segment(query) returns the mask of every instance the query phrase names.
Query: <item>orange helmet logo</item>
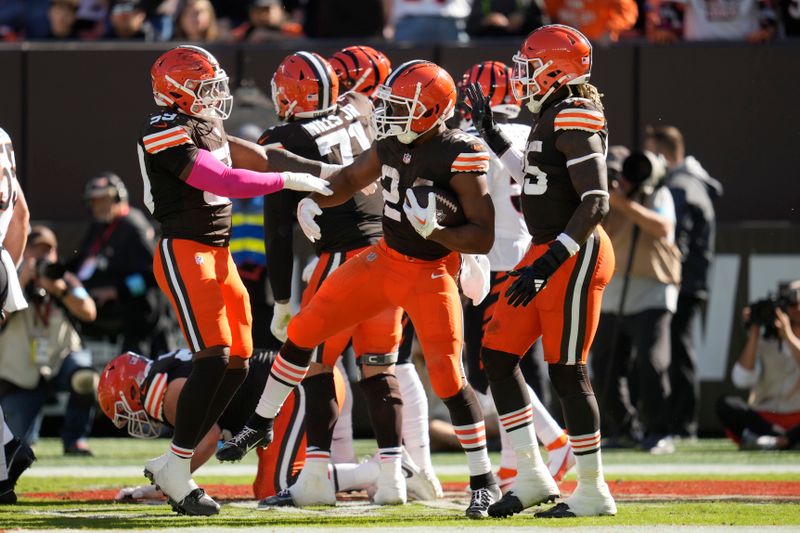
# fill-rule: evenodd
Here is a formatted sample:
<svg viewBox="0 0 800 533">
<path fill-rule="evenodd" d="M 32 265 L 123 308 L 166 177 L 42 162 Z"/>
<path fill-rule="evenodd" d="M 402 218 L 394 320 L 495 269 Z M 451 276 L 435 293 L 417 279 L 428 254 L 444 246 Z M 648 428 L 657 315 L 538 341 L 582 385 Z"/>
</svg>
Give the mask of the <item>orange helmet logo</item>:
<svg viewBox="0 0 800 533">
<path fill-rule="evenodd" d="M 353 91 L 372 97 L 380 85 L 384 83 L 391 71 L 391 62 L 383 53 L 368 46 L 349 46 L 331 56 L 329 61 L 339 80 L 340 88 L 346 92 Z"/>
<path fill-rule="evenodd" d="M 140 355 L 130 352 L 126 352 L 107 363 L 99 378 L 97 397 L 99 406 L 105 415 L 120 429 L 127 426 L 127 430 L 130 435 L 137 438 L 155 438 L 160 435 L 161 425 L 157 418 L 148 415 L 145 405 L 151 399 L 142 388 L 149 371 L 151 362 Z"/>
<path fill-rule="evenodd" d="M 330 64 L 318 54 L 304 51 L 300 51 L 288 56 L 280 63 L 271 81 L 272 97 L 278 116 L 283 120 L 289 120 L 294 117 L 301 118 L 308 118 L 328 114 L 334 110 L 339 93 L 339 81 Z"/>
<path fill-rule="evenodd" d="M 520 100 L 514 95 L 520 93 L 522 87 L 513 88 L 514 83 L 511 79 L 512 73 L 511 68 L 499 61 L 486 61 L 474 65 L 465 72 L 458 84 L 458 88 L 461 93 L 469 86 L 475 83 L 479 84 L 483 93 L 489 99 L 492 111 L 503 114 L 512 119 L 518 117 L 520 110 Z M 465 110 L 461 110 L 466 120 L 470 118 Z"/>
<path fill-rule="evenodd" d="M 418 137 L 449 118 L 453 115 L 456 98 L 456 88 L 452 78 L 444 69 L 433 63 L 422 60 L 415 60 L 403 64 L 390 74 L 386 81 L 377 91 L 377 98 L 380 103 L 373 116 L 378 139 L 395 136 L 404 144 L 409 144 Z"/>
<path fill-rule="evenodd" d="M 517 53 L 513 57 L 514 65 L 512 80 L 518 83 L 521 91 L 517 96 L 520 100 L 525 101 L 532 112 L 538 113 L 545 100 L 558 89 L 566 85 L 579 85 L 588 81 L 591 73 L 592 61 L 592 47 L 588 39 L 579 31 L 568 26 L 554 24 L 541 27 L 530 34 L 525 40 Z"/>
<path fill-rule="evenodd" d="M 196 46 L 182 45 L 165 52 L 156 60 L 151 69 L 151 79 L 154 98 L 157 105 L 170 107 L 191 116 L 224 120 L 229 117 L 232 107 L 232 97 L 229 90 L 228 77 L 215 58 L 208 51 Z"/>
</svg>

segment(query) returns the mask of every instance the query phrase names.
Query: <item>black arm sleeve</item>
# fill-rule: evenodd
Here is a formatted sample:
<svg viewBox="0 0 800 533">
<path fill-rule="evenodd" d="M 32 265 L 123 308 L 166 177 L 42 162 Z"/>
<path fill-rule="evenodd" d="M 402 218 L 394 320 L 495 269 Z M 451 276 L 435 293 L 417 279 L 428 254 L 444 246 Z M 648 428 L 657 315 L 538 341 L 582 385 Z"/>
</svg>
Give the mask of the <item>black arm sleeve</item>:
<svg viewBox="0 0 800 533">
<path fill-rule="evenodd" d="M 293 230 L 296 207 L 301 196 L 289 190 L 282 191 L 265 196 L 264 209 L 264 223 L 268 278 L 276 301 L 288 300 L 291 296 L 293 261 Z"/>
</svg>

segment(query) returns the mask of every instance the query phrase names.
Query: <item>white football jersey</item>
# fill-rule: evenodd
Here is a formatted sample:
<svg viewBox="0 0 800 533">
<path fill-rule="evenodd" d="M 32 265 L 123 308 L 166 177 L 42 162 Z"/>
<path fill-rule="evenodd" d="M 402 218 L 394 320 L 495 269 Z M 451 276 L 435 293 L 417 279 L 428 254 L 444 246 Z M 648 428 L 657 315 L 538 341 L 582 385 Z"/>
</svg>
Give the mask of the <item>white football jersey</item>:
<svg viewBox="0 0 800 533">
<path fill-rule="evenodd" d="M 14 152 L 10 136 L 0 127 L 0 243 L 4 242 L 12 217 L 16 200 L 16 191 L 15 186 L 16 176 L 15 169 L 16 169 Z"/>
<path fill-rule="evenodd" d="M 498 157 L 489 150 L 492 155 L 487 176 L 488 185 L 495 209 L 495 243 L 488 255 L 492 271 L 496 272 L 512 270 L 522 258 L 530 245 L 531 237 L 528 232 L 519 204 L 522 186 L 514 180 Z M 499 124 L 500 129 L 518 150 L 523 154 L 530 130 L 529 126 L 515 123 Z M 478 136 L 475 128 L 471 127 L 467 132 Z"/>
</svg>

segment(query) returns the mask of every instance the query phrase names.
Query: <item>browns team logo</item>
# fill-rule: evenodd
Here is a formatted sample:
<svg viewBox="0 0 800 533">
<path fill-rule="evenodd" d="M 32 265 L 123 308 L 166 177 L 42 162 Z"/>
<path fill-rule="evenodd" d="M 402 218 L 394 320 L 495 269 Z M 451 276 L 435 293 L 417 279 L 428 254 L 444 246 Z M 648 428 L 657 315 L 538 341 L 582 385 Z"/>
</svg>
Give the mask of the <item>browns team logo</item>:
<svg viewBox="0 0 800 533">
<path fill-rule="evenodd" d="M 402 158 L 403 163 L 406 164 L 410 164 L 411 160 L 411 154 L 409 153 L 405 153 Z"/>
</svg>

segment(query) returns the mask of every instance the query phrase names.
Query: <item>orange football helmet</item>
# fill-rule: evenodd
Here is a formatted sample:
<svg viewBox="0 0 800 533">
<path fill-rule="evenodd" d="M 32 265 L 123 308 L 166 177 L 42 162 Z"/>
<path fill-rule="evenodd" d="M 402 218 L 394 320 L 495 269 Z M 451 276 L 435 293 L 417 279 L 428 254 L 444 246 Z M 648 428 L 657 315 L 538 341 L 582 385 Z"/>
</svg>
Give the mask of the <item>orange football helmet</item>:
<svg viewBox="0 0 800 533">
<path fill-rule="evenodd" d="M 232 107 L 232 98 L 229 88 L 229 78 L 212 54 L 200 47 L 188 45 L 181 45 L 164 53 L 156 60 L 151 69 L 151 81 L 156 105 L 170 107 L 192 116 L 225 120 L 229 117 Z"/>
<path fill-rule="evenodd" d="M 521 93 L 521 88 L 518 83 L 512 82 L 511 77 L 512 73 L 511 68 L 499 61 L 487 61 L 473 65 L 464 73 L 458 84 L 459 91 L 463 93 L 466 88 L 474 83 L 478 83 L 483 93 L 489 99 L 492 112 L 504 114 L 510 119 L 516 118 L 520 111 L 520 100 L 514 95 Z M 470 119 L 469 113 L 464 112 L 464 119 Z M 516 84 L 516 91 L 512 88 Z"/>
<path fill-rule="evenodd" d="M 288 56 L 281 62 L 272 78 L 271 84 L 272 90 L 272 97 L 278 116 L 283 120 L 289 120 L 294 117 L 301 118 L 308 118 L 328 114 L 334 111 L 339 93 L 339 82 L 337 77 L 328 61 L 316 53 L 300 51 Z"/>
<path fill-rule="evenodd" d="M 585 83 L 589 80 L 592 64 L 592 47 L 589 41 L 580 31 L 568 26 L 555 24 L 541 27 L 530 34 L 525 40 L 519 50 L 513 57 L 514 65 L 512 79 L 516 83 L 511 87 L 516 91 L 519 86 L 521 91 L 517 96 L 519 100 L 524 101 L 533 113 L 538 113 L 546 99 L 559 88 L 565 85 L 577 85 Z"/>
<path fill-rule="evenodd" d="M 97 396 L 99 405 L 104 414 L 112 421 L 117 428 L 124 428 L 127 424 L 127 431 L 132 437 L 141 438 L 155 438 L 160 435 L 162 425 L 160 421 L 148 414 L 144 405 L 150 400 L 142 388 L 151 366 L 151 361 L 133 352 L 127 352 L 109 361 L 101 374 L 99 379 Z"/>
<path fill-rule="evenodd" d="M 340 88 L 346 92 L 353 91 L 361 93 L 369 97 L 373 96 L 381 84 L 383 84 L 391 71 L 391 62 L 383 53 L 368 46 L 349 46 L 335 53 L 329 60 L 339 80 Z"/>
<path fill-rule="evenodd" d="M 456 89 L 454 81 L 447 71 L 435 64 L 424 60 L 414 60 L 403 64 L 391 73 L 384 84 L 379 87 L 376 96 L 380 103 L 372 116 L 378 139 L 395 136 L 404 144 L 409 144 L 421 135 L 452 117 L 456 99 Z"/>
</svg>

